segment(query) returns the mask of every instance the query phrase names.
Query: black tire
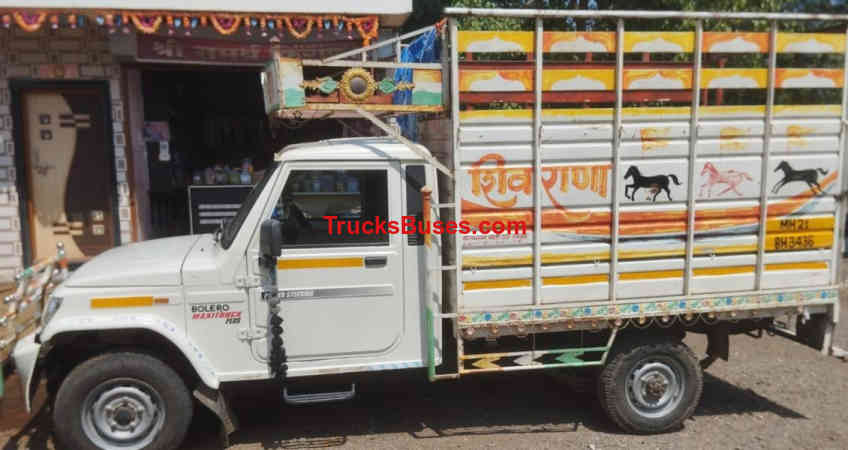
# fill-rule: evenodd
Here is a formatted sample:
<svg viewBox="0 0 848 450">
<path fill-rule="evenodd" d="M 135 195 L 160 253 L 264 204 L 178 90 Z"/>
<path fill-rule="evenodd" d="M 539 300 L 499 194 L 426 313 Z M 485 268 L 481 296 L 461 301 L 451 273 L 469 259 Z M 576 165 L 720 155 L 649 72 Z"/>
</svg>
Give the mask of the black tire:
<svg viewBox="0 0 848 450">
<path fill-rule="evenodd" d="M 120 447 L 162 450 L 176 449 L 183 441 L 193 414 L 193 401 L 183 381 L 175 371 L 158 359 L 142 353 L 122 352 L 101 355 L 88 360 L 74 368 L 64 380 L 59 388 L 53 410 L 54 434 L 64 449 L 97 449 L 110 447 L 111 440 L 108 432 L 100 434 L 93 418 L 98 416 L 91 412 L 84 420 L 84 412 L 113 410 L 117 413 L 100 413 L 98 417 L 109 417 L 135 434 L 135 429 L 149 430 L 141 439 L 129 439 L 137 445 Z M 145 399 L 150 400 L 146 405 L 153 405 L 152 414 L 136 413 L 139 405 L 145 407 Z M 101 437 L 99 444 L 88 437 L 93 433 Z M 155 425 L 144 425 L 143 419 L 149 416 Z M 115 428 L 111 428 L 111 435 L 126 439 L 127 435 L 117 436 Z M 118 433 L 128 433 L 119 428 Z"/>
<path fill-rule="evenodd" d="M 703 374 L 698 361 L 693 352 L 684 344 L 671 338 L 657 337 L 614 349 L 600 376 L 598 388 L 599 402 L 611 420 L 625 431 L 642 434 L 659 433 L 682 427 L 684 421 L 692 415 L 700 399 L 703 386 Z M 639 375 L 638 382 L 634 375 Z"/>
</svg>

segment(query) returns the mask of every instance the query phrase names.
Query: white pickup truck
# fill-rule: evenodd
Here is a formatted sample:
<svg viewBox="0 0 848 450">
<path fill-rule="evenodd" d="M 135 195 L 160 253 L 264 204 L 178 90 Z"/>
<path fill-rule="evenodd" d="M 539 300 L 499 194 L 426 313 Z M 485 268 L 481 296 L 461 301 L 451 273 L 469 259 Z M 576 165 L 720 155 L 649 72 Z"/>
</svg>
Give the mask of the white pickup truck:
<svg viewBox="0 0 848 450">
<path fill-rule="evenodd" d="M 838 313 L 838 298 L 846 112 L 844 90 L 841 105 L 775 105 L 774 89 L 844 88 L 845 69 L 779 68 L 777 53 L 845 52 L 845 34 L 778 33 L 777 20 L 809 20 L 819 16 L 625 12 L 601 12 L 618 23 L 617 32 L 545 32 L 542 17 L 594 15 L 599 11 L 500 11 L 496 14 L 535 19 L 536 31 L 459 32 L 454 18 L 449 23 L 452 139 L 440 158 L 402 138 L 362 138 L 299 144 L 283 149 L 233 219 L 216 234 L 171 238 L 126 245 L 104 253 L 81 267 L 51 293 L 38 332 L 19 342 L 13 356 L 25 386 L 28 409 L 41 374 L 53 398 L 55 436 L 70 448 L 175 448 L 181 443 L 193 414 L 192 394 L 221 418 L 225 432 L 236 426 L 220 386 L 225 383 L 275 378 L 286 401 L 293 404 L 343 400 L 354 396 L 354 381 L 372 372 L 420 368 L 433 381 L 477 373 L 585 367 L 597 369 L 599 401 L 614 423 L 631 432 L 661 432 L 681 426 L 700 400 L 704 369 L 717 358 L 727 359 L 730 334 L 775 330 L 779 319 L 797 316 L 796 336 L 827 352 Z M 583 70 L 525 58 L 505 68 L 467 54 L 593 52 L 615 54 L 615 64 Z M 699 90 L 741 88 L 765 90 L 766 105 L 701 106 Z M 437 234 L 435 228 L 407 234 L 372 229 L 381 220 L 402 223 L 408 216 L 423 224 L 451 219 L 469 226 L 470 233 Z M 708 53 L 767 53 L 769 68 L 701 68 L 702 56 Z M 694 32 L 626 32 L 624 23 L 653 15 L 694 20 Z M 703 32 L 703 18 L 758 19 L 771 20 L 769 33 Z M 613 107 L 542 108 L 570 91 L 612 91 Z M 624 100 L 658 88 L 694 93 L 688 106 L 625 106 Z M 695 63 L 682 68 L 632 67 L 625 53 L 690 53 Z M 461 105 L 496 91 L 531 100 L 532 109 L 461 109 Z M 290 382 L 344 374 L 352 386 L 341 392 L 290 393 Z M 350 61 L 349 97 L 367 93 L 369 82 L 361 61 Z M 485 221 L 526 223 L 526 234 L 482 233 Z M 706 333 L 710 345 L 701 361 L 681 340 L 688 333 Z M 487 10 L 448 10 L 448 16 L 485 15 Z M 377 117 L 355 104 L 347 107 L 382 125 Z"/>
</svg>

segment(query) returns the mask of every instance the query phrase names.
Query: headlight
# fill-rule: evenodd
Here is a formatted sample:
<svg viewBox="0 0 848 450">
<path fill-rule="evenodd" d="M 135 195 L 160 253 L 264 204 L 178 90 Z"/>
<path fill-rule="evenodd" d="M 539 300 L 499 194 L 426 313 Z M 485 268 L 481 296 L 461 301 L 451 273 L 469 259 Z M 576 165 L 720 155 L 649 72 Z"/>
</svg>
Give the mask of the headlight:
<svg viewBox="0 0 848 450">
<path fill-rule="evenodd" d="M 42 316 L 42 326 L 46 325 L 52 318 L 63 302 L 61 297 L 53 296 L 51 295 L 48 299 L 43 311 Z"/>
</svg>

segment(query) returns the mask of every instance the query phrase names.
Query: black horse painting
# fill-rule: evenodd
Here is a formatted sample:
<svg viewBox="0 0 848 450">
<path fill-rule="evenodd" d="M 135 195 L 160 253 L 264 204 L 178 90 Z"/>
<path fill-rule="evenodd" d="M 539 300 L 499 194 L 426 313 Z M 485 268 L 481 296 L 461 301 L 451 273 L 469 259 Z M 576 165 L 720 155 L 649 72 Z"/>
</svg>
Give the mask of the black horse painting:
<svg viewBox="0 0 848 450">
<path fill-rule="evenodd" d="M 635 202 L 635 194 L 638 189 L 643 188 L 649 189 L 653 194 L 652 201 L 655 202 L 657 197 L 661 190 L 665 191 L 669 201 L 672 201 L 669 188 L 670 180 L 677 185 L 681 184 L 678 179 L 674 174 L 649 176 L 643 176 L 637 166 L 630 166 L 627 171 L 624 178 L 627 179 L 633 177 L 633 183 L 625 186 L 625 196 Z M 630 188 L 632 191 L 628 194 Z"/>
<path fill-rule="evenodd" d="M 820 168 L 816 169 L 796 170 L 791 167 L 788 162 L 784 160 L 775 168 L 774 172 L 782 170 L 784 174 L 783 178 L 775 184 L 771 192 L 776 195 L 782 187 L 788 183 L 800 181 L 805 182 L 815 194 L 819 194 L 823 192 L 821 187 L 818 182 L 818 178 L 819 174 L 826 175 L 828 171 Z"/>
</svg>

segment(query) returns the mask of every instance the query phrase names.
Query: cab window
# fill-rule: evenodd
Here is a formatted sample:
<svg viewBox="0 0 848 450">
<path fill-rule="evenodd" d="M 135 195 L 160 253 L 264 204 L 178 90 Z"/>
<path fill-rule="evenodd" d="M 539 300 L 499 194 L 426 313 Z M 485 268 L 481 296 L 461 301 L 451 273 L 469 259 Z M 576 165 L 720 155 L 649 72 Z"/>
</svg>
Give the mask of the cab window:
<svg viewBox="0 0 848 450">
<path fill-rule="evenodd" d="M 284 248 L 303 247 L 323 247 L 369 245 L 388 245 L 388 234 L 376 231 L 374 225 L 378 221 L 388 221 L 388 194 L 387 171 L 383 169 L 363 170 L 295 170 L 291 172 L 272 216 L 283 223 Z"/>
</svg>

